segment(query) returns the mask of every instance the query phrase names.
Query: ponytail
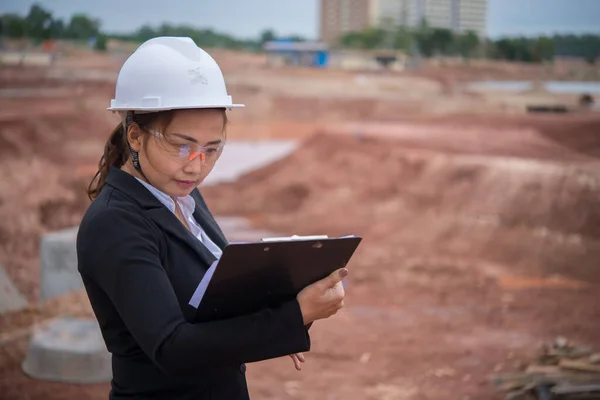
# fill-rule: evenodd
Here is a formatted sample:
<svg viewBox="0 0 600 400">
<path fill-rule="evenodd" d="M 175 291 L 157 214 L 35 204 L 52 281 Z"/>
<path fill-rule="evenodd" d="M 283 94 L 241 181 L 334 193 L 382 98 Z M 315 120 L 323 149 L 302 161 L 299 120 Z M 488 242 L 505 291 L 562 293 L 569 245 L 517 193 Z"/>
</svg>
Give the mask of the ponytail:
<svg viewBox="0 0 600 400">
<path fill-rule="evenodd" d="M 114 129 L 105 145 L 103 156 L 101 158 L 98 165 L 98 170 L 89 185 L 87 191 L 88 197 L 92 200 L 97 197 L 106 182 L 109 169 L 112 166 L 119 168 L 123 166 L 129 157 L 128 145 L 124 127 L 122 123 L 118 123 L 120 124 Z"/>
</svg>

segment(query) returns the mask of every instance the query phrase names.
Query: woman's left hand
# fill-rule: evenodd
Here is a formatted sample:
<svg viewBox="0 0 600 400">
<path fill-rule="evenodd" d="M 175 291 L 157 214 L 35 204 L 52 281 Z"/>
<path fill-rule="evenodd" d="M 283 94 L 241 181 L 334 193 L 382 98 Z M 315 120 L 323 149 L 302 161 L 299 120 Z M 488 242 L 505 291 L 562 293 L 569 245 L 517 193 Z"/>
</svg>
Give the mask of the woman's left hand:
<svg viewBox="0 0 600 400">
<path fill-rule="evenodd" d="M 305 362 L 305 355 L 304 357 L 303 353 L 296 353 L 290 355 L 294 363 L 296 369 L 299 371 L 301 370 L 301 366 L 300 364 Z"/>
</svg>

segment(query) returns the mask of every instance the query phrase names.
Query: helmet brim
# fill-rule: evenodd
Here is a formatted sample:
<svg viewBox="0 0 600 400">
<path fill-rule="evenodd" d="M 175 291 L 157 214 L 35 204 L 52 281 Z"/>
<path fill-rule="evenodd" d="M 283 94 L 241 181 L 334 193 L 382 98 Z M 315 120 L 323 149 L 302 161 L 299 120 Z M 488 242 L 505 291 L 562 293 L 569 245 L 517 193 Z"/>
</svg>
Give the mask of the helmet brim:
<svg viewBox="0 0 600 400">
<path fill-rule="evenodd" d="M 183 106 L 156 107 L 150 108 L 146 107 L 142 108 L 128 107 L 111 107 L 107 108 L 107 111 L 123 111 L 146 112 L 150 113 L 153 112 L 167 111 L 174 110 L 199 109 L 218 109 L 222 108 L 224 109 L 243 108 L 246 106 L 243 104 L 229 104 L 225 105 L 221 104 L 215 104 L 213 105 L 205 105 L 199 106 L 195 105 Z"/>
</svg>

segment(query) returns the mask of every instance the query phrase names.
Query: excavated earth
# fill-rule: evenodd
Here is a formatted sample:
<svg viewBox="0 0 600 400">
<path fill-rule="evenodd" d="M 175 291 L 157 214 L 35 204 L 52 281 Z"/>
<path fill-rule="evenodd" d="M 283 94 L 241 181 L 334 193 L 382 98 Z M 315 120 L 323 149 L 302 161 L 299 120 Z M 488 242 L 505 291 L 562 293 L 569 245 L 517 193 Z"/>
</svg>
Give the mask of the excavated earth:
<svg viewBox="0 0 600 400">
<path fill-rule="evenodd" d="M 339 72 L 268 71 L 261 67 L 254 57 L 218 54 L 227 72 L 233 74 L 232 92 L 254 109 L 232 116 L 230 139 L 299 139 L 299 149 L 284 159 L 243 176 L 236 182 L 201 188 L 214 214 L 244 216 L 258 228 L 286 234 L 360 235 L 365 239 L 350 264 L 346 306 L 336 317 L 316 323 L 311 330 L 312 348 L 300 373 L 289 358 L 259 362 L 248 366 L 248 378 L 253 399 L 500 399 L 489 379 L 490 373 L 520 370 L 543 343 L 559 335 L 584 344 L 600 347 L 600 271 L 596 263 L 600 256 L 600 117 L 592 113 L 557 116 L 528 116 L 503 109 L 474 95 L 450 95 L 429 77 L 403 77 L 398 87 L 383 97 L 353 88 L 346 98 L 333 92 L 366 79 Z M 32 325 L 60 314 L 93 316 L 82 291 L 38 305 L 39 240 L 43 233 L 76 225 L 89 202 L 83 191 L 95 169 L 105 139 L 117 120 L 105 110 L 114 82 L 110 77 L 117 70 L 119 60 L 103 61 L 102 73 L 92 70 L 94 63 L 66 63 L 57 70 L 3 67 L 0 71 L 0 205 L 0 263 L 32 305 L 26 310 L 0 316 L 0 391 L 5 399 L 105 399 L 109 384 L 80 386 L 36 381 L 25 376 L 20 369 Z M 242 68 L 251 68 L 256 79 L 271 74 L 275 77 L 262 85 L 251 86 Z M 299 94 L 285 83 L 296 76 L 308 80 Z M 410 88 L 412 99 L 400 101 L 394 96 L 398 88 Z M 70 70 L 78 71 L 77 79 L 64 78 Z"/>
</svg>

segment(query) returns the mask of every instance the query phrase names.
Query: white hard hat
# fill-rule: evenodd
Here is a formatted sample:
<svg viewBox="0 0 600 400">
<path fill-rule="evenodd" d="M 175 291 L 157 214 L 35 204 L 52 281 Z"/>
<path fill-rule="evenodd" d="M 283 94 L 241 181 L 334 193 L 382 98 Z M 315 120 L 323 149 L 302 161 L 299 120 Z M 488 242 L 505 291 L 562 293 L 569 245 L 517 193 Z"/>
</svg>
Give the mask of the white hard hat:
<svg viewBox="0 0 600 400">
<path fill-rule="evenodd" d="M 177 109 L 210 108 L 235 108 L 244 107 L 244 104 L 232 104 L 232 98 L 227 93 L 224 77 L 216 61 L 205 51 L 197 46 L 190 37 L 157 37 L 144 42 L 124 63 L 117 78 L 115 98 L 111 100 L 109 111 L 131 111 L 152 112 Z"/>
</svg>

